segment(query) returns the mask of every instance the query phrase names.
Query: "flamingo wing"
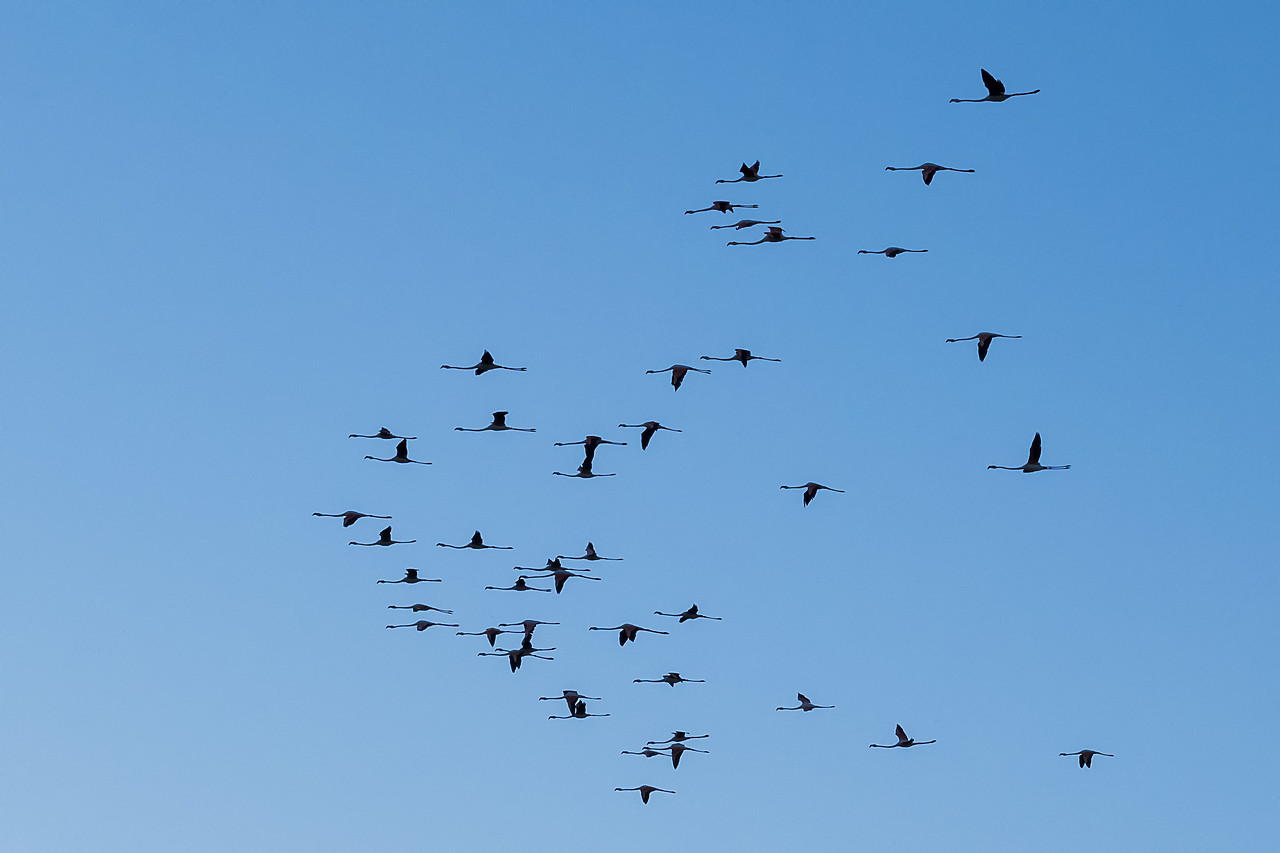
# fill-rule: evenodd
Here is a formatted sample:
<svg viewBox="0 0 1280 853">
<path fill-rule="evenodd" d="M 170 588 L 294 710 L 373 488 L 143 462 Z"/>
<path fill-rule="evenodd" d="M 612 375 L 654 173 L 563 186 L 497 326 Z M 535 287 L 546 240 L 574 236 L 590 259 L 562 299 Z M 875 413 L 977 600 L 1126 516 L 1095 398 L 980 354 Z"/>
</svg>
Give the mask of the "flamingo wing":
<svg viewBox="0 0 1280 853">
<path fill-rule="evenodd" d="M 980 69 L 984 85 L 988 90 L 991 96 L 998 97 L 1004 95 L 1006 90 L 1004 84 L 984 69 Z"/>
</svg>

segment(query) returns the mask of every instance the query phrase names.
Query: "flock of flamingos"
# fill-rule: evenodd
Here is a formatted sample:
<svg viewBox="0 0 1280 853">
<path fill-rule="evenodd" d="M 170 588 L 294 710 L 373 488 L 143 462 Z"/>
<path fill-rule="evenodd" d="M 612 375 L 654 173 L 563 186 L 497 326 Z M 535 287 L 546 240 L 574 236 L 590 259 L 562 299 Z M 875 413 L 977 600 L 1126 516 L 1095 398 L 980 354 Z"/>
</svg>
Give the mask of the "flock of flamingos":
<svg viewBox="0 0 1280 853">
<path fill-rule="evenodd" d="M 566 568 L 562 561 L 594 563 L 622 559 L 598 555 L 590 541 L 581 556 L 557 555 L 540 568 L 514 566 L 521 573 L 510 587 L 485 586 L 488 590 L 561 594 L 568 579 L 602 580 L 587 567 Z M 533 634 L 538 626 L 560 624 L 530 619 L 515 623 L 503 623 L 477 631 L 456 631 L 459 636 L 484 636 L 492 650 L 478 655 L 505 657 L 513 674 L 526 658 L 553 659 L 540 653 L 556 649 L 536 647 Z M 688 745 L 687 741 L 710 737 L 675 730 L 669 738 L 648 742 L 641 750 L 623 750 L 621 754 L 670 758 L 674 770 L 686 752 L 709 753 Z M 583 446 L 585 457 L 575 473 L 555 471 L 553 475 L 584 478 L 615 476 L 594 472 L 595 453 L 601 445 L 626 445 L 590 434 L 578 442 L 554 442 L 554 446 Z M 733 224 L 711 226 L 713 230 L 727 228 L 738 230 L 767 226 L 760 239 L 751 242 L 729 241 L 730 246 L 817 239 L 785 235 L 780 221 L 744 219 Z M 351 438 L 398 441 L 394 455 L 387 457 L 368 455 L 365 459 L 388 463 L 431 465 L 428 461 L 409 458 L 408 443 L 416 437 L 398 435 L 384 427 L 372 434 L 351 434 Z M 587 700 L 602 701 L 567 688 L 559 696 L 537 697 L 545 701 L 565 701 L 568 712 L 548 719 L 581 719 L 610 716 L 588 712 Z M 1067 469 L 1071 466 L 1041 464 L 1042 437 L 1036 432 L 1025 464 L 1013 466 L 991 465 L 987 468 L 1029 473 Z M 951 99 L 952 103 L 1001 102 L 1013 97 L 1037 94 L 1039 90 L 1007 93 L 1003 83 L 982 68 L 981 73 L 988 96 L 975 99 Z M 617 631 L 620 645 L 636 641 L 641 632 L 664 635 L 670 632 L 625 623 L 613 626 L 590 626 L 590 631 Z M 487 350 L 476 364 L 467 366 L 441 365 L 441 369 L 473 371 L 477 377 L 494 370 L 524 371 L 528 368 L 499 365 Z M 486 427 L 455 427 L 462 432 L 505 431 L 535 432 L 534 428 L 508 425 L 506 411 L 497 411 Z M 647 374 L 669 373 L 673 390 L 679 390 L 689 372 L 708 374 L 712 371 L 678 363 L 659 370 L 646 370 Z M 1022 337 L 983 331 L 965 338 L 947 339 L 947 343 L 976 340 L 978 359 L 984 362 L 993 339 Z M 926 186 L 942 171 L 973 173 L 973 169 L 958 169 L 925 162 L 915 167 L 885 167 L 891 171 L 920 171 Z M 704 615 L 695 604 L 679 613 L 655 611 L 654 615 L 678 620 L 677 625 L 700 619 L 720 621 L 720 617 Z M 636 424 L 619 424 L 619 428 L 639 428 L 642 451 L 659 430 L 681 432 L 653 421 Z M 759 162 L 740 166 L 741 177 L 716 183 L 753 183 L 783 175 L 761 175 Z M 395 540 L 389 525 L 371 542 L 350 541 L 349 545 L 370 547 L 412 544 L 418 540 Z M 903 748 L 936 743 L 910 738 L 901 725 L 895 725 L 896 743 L 868 745 L 872 748 Z M 751 360 L 781 361 L 752 354 L 748 349 L 737 349 L 731 357 L 702 356 L 702 360 L 736 362 L 746 368 Z M 478 530 L 464 544 L 435 543 L 445 548 L 512 550 L 511 546 L 488 545 Z M 341 513 L 312 513 L 316 516 L 341 518 L 344 529 L 364 518 L 388 519 L 392 517 L 348 510 Z M 654 678 L 636 678 L 633 682 L 662 684 L 703 683 L 703 679 L 686 678 L 676 671 Z M 781 485 L 781 489 L 803 489 L 803 506 L 808 506 L 820 490 L 844 491 L 810 481 L 800 485 Z M 739 208 L 754 209 L 759 205 L 716 200 L 707 207 L 684 213 L 720 212 L 729 213 Z M 389 629 L 413 628 L 420 632 L 432 627 L 461 628 L 460 624 L 421 620 L 385 626 Z M 381 583 L 412 584 L 442 582 L 438 579 L 420 577 L 418 568 L 406 568 L 404 578 L 377 580 Z M 801 692 L 794 707 L 779 706 L 776 710 L 807 712 L 835 707 L 816 704 Z M 1089 769 L 1095 756 L 1115 757 L 1089 748 L 1059 755 L 1078 757 L 1079 767 Z M 453 611 L 419 603 L 408 605 L 387 605 L 389 609 L 450 615 Z M 646 784 L 616 791 L 637 791 L 646 805 L 654 791 L 673 794 L 677 792 Z M 860 250 L 858 254 L 882 254 L 891 259 L 903 253 L 928 251 L 891 246 L 879 251 Z M 497 638 L 504 634 L 522 635 L 519 647 L 511 649 L 497 648 Z M 552 587 L 531 586 L 529 580 L 551 580 Z"/>
</svg>

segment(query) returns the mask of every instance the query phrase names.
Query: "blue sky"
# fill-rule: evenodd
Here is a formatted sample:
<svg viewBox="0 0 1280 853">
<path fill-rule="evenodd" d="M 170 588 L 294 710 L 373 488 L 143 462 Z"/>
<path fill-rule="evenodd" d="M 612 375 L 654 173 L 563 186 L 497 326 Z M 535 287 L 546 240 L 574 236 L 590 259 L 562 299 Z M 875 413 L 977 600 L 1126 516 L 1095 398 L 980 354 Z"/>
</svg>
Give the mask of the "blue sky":
<svg viewBox="0 0 1280 853">
<path fill-rule="evenodd" d="M 1276 835 L 1275 518 L 1275 222 L 1272 8 L 1257 3 L 1145 10 L 1091 2 L 1049 10 L 1018 4 L 431 5 L 12 4 L 2 12 L 3 336 L 3 672 L 0 840 L 10 850 L 444 849 L 795 845 L 884 850 L 1264 850 Z M 481 638 L 383 629 L 416 600 L 451 609 L 467 631 L 530 617 L 560 621 L 534 637 L 558 651 L 512 675 Z M 587 542 L 622 562 L 593 564 L 603 583 L 570 581 L 562 596 L 482 590 Z M 726 248 L 737 214 L 682 214 L 718 198 L 750 204 L 808 242 Z M 690 375 L 677 394 L 657 369 L 740 348 L 783 360 Z M 619 753 L 677 729 L 711 733 L 679 767 Z M 409 450 L 432 467 L 367 463 L 393 448 L 345 436 L 383 426 L 418 437 Z M 598 449 L 595 481 L 567 479 L 582 450 L 551 446 L 594 433 L 629 445 Z M 536 700 L 567 687 L 595 696 L 604 719 L 549 721 L 564 705 Z M 388 515 L 406 547 L 362 549 L 383 524 L 312 518 L 349 509 Z M 948 104 L 983 95 L 979 67 L 1034 95 L 1001 104 Z M 586 626 L 626 622 L 672 631 L 625 647 Z M 1020 464 L 1035 431 L 1056 471 L 1029 476 L 985 467 Z M 437 365 L 473 363 L 484 349 L 528 372 L 474 376 Z M 500 410 L 537 433 L 458 433 Z M 942 343 L 984 330 L 1013 334 L 979 363 L 972 343 Z M 754 159 L 783 180 L 715 186 Z M 896 722 L 933 746 L 882 752 Z M 1057 754 L 1085 748 L 1117 754 L 1084 772 Z M 445 550 L 477 530 L 511 552 Z M 643 784 L 678 790 L 647 805 L 612 789 Z M 627 422 L 671 425 L 643 453 Z M 836 710 L 782 714 L 798 690 Z M 833 485 L 808 507 L 780 484 Z M 445 583 L 387 587 L 409 565 Z M 930 160 L 976 174 L 886 172 Z M 633 685 L 673 669 L 707 684 Z M 692 603 L 724 622 L 662 620 Z M 930 250 L 893 259 L 856 253 L 892 245 Z"/>
</svg>

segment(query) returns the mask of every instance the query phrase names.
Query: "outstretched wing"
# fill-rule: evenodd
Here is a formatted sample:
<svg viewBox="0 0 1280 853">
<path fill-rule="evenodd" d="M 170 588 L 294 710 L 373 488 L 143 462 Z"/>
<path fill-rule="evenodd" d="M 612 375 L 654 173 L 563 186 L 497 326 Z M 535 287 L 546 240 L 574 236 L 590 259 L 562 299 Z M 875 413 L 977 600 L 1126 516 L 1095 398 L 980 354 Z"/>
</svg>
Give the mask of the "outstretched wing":
<svg viewBox="0 0 1280 853">
<path fill-rule="evenodd" d="M 1002 81 L 995 78 L 988 72 L 984 69 L 980 69 L 984 85 L 992 96 L 1000 96 L 1005 94 L 1005 87 Z"/>
<path fill-rule="evenodd" d="M 1037 432 L 1034 437 L 1030 449 L 1028 464 L 1032 465 L 1039 464 L 1042 450 L 1042 443 L 1040 434 Z"/>
<path fill-rule="evenodd" d="M 900 724 L 897 724 L 895 730 L 896 735 L 899 741 L 900 742 L 904 742 L 909 739 Z"/>
<path fill-rule="evenodd" d="M 980 337 L 978 343 L 978 352 L 980 361 L 984 361 L 988 350 L 992 340 L 990 337 L 984 338 Z"/>
</svg>

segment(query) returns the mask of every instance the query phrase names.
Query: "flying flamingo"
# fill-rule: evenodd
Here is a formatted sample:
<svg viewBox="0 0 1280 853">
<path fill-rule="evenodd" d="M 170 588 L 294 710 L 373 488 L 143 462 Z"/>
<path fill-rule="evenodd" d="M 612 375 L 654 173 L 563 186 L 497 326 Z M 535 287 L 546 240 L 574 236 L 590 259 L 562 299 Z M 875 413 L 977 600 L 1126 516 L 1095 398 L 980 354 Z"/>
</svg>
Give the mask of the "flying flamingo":
<svg viewBox="0 0 1280 853">
<path fill-rule="evenodd" d="M 455 427 L 455 431 L 471 431 L 475 432 L 492 430 L 497 431 L 513 430 L 517 431 L 536 432 L 535 428 L 519 428 L 511 427 L 506 424 L 506 415 L 510 413 L 505 411 L 493 412 L 493 420 L 491 424 L 482 428 L 471 428 Z"/>
<path fill-rule="evenodd" d="M 692 739 L 706 738 L 710 735 L 690 735 L 683 731 L 675 731 L 669 739 L 662 741 L 648 741 L 650 745 L 669 743 L 681 742 Z"/>
<path fill-rule="evenodd" d="M 515 631 L 505 631 L 500 628 L 490 627 L 480 632 L 455 632 L 459 636 L 485 636 L 492 647 L 496 647 L 496 637 L 501 634 L 508 633 L 520 633 Z"/>
<path fill-rule="evenodd" d="M 523 658 L 528 657 L 532 657 L 545 660 L 554 660 L 553 658 L 546 656 L 535 654 L 532 651 L 551 651 L 555 649 L 541 649 L 528 651 L 523 648 L 518 650 L 498 650 L 494 652 L 487 653 L 481 652 L 477 656 L 507 656 L 509 661 L 510 668 L 513 673 L 519 669 Z"/>
<path fill-rule="evenodd" d="M 414 612 L 434 611 L 443 613 L 448 615 L 452 615 L 453 611 L 418 603 L 415 604 L 407 606 L 388 605 L 388 609 L 405 609 Z"/>
<path fill-rule="evenodd" d="M 415 584 L 421 582 L 442 582 L 442 579 L 425 579 L 418 576 L 418 569 L 414 568 L 407 568 L 405 577 L 399 580 L 378 580 L 377 583 L 404 583 Z"/>
<path fill-rule="evenodd" d="M 641 424 L 630 425 L 626 424 L 618 424 L 622 428 L 642 428 L 641 441 L 642 450 L 646 449 L 653 435 L 659 430 L 664 430 L 682 432 L 682 430 L 666 427 L 655 421 L 647 421 Z M 679 387 L 678 382 L 675 387 Z"/>
<path fill-rule="evenodd" d="M 744 219 L 732 225 L 725 225 L 711 226 L 711 230 L 715 230 L 729 228 L 739 230 L 761 224 L 776 225 L 781 224 L 782 220 L 772 221 L 763 221 L 751 219 Z"/>
<path fill-rule="evenodd" d="M 579 467 L 576 473 L 571 474 L 555 471 L 553 475 L 582 478 L 587 479 L 587 478 L 615 476 L 615 473 L 608 473 L 602 474 L 594 473 L 591 460 L 586 459 Z"/>
<path fill-rule="evenodd" d="M 459 627 L 461 625 L 446 623 L 440 623 L 424 620 L 420 620 L 412 623 L 401 625 L 388 625 L 387 628 L 399 628 L 412 627 L 421 632 L 432 626 Z"/>
<path fill-rule="evenodd" d="M 988 96 L 978 99 L 962 99 L 954 98 L 950 99 L 950 103 L 979 102 L 1002 102 L 1012 97 L 1037 94 L 1040 89 L 1018 93 L 1006 93 L 1005 86 L 1002 81 L 997 79 L 984 69 L 980 69 L 983 83 L 988 91 Z"/>
<path fill-rule="evenodd" d="M 549 592 L 552 590 L 532 587 L 527 585 L 525 576 L 520 576 L 512 587 L 500 588 L 502 587 L 486 586 L 485 590 L 525 591 L 530 591 Z"/>
<path fill-rule="evenodd" d="M 647 758 L 655 757 L 660 755 L 665 756 L 669 753 L 661 750 L 655 750 L 647 747 L 640 751 L 621 751 L 621 754 L 641 755 Z"/>
<path fill-rule="evenodd" d="M 932 163 L 924 163 L 915 167 L 884 167 L 889 170 L 921 171 L 923 180 L 926 185 L 930 184 L 935 174 L 940 171 L 953 171 L 960 172 L 973 173 L 977 170 L 969 169 L 959 169 L 942 166 Z"/>
<path fill-rule="evenodd" d="M 648 785 L 631 788 L 626 788 L 616 787 L 614 791 L 640 791 L 642 802 L 647 805 L 650 794 L 654 792 L 661 792 L 675 794 L 676 792 L 663 789 Z"/>
<path fill-rule="evenodd" d="M 625 446 L 626 442 L 614 442 L 606 440 L 599 436 L 592 435 L 588 435 L 582 441 L 574 442 L 555 442 L 553 446 L 566 446 L 583 445 L 585 450 L 585 460 L 589 464 L 593 461 L 596 448 L 602 444 Z"/>
<path fill-rule="evenodd" d="M 692 371 L 707 374 L 711 374 L 710 370 L 696 368 L 685 365 L 676 364 L 668 368 L 660 370 L 647 370 L 645 374 L 657 374 L 670 371 L 672 375 L 671 383 L 674 390 L 678 390 L 687 372 Z"/>
<path fill-rule="evenodd" d="M 859 250 L 858 254 L 883 254 L 891 259 L 902 253 L 912 253 L 910 252 L 923 253 L 928 252 L 928 249 L 914 250 L 897 247 L 889 247 L 881 251 Z"/>
<path fill-rule="evenodd" d="M 731 241 L 725 244 L 730 246 L 739 245 L 756 245 L 767 242 L 774 243 L 781 242 L 787 240 L 815 240 L 817 237 L 809 236 L 801 237 L 785 236 L 781 227 L 777 226 L 770 226 L 759 241 L 747 242 L 743 242 Z"/>
<path fill-rule="evenodd" d="M 717 184 L 726 183 L 746 182 L 751 183 L 762 179 L 777 178 L 784 177 L 781 175 L 759 175 L 760 163 L 758 159 L 752 166 L 748 166 L 745 162 L 740 166 L 741 177 L 732 180 L 722 179 L 716 181 Z"/>
<path fill-rule="evenodd" d="M 577 702 L 582 699 L 591 699 L 594 701 L 601 701 L 599 697 L 591 697 L 582 695 L 575 690 L 562 690 L 562 696 L 546 697 L 538 697 L 539 701 L 553 701 L 563 699 L 568 704 L 570 713 L 572 713 Z"/>
<path fill-rule="evenodd" d="M 682 755 L 687 751 L 691 751 L 705 754 L 709 754 L 709 751 L 688 747 L 681 743 L 674 743 L 669 747 L 672 760 L 673 769 L 677 769 Z"/>
<path fill-rule="evenodd" d="M 924 741 L 917 741 L 908 737 L 899 723 L 896 728 L 897 743 L 888 745 L 869 744 L 869 747 L 883 748 L 910 747 L 917 745 L 922 745 L 936 743 L 936 740 Z"/>
<path fill-rule="evenodd" d="M 995 338 L 1021 338 L 1022 336 L 1007 335 L 987 332 L 981 332 L 976 335 L 960 339 L 948 339 L 944 342 L 959 342 L 971 340 L 978 340 L 977 348 L 980 362 L 984 361 L 992 340 Z"/>
<path fill-rule="evenodd" d="M 558 625 L 561 623 L 555 622 L 547 622 L 538 620 L 528 619 L 517 623 L 500 623 L 499 627 L 513 627 L 518 626 L 522 627 L 526 639 L 531 637 L 536 627 L 540 625 Z"/>
<path fill-rule="evenodd" d="M 495 546 L 484 544 L 480 531 L 476 530 L 469 543 L 464 545 L 455 545 L 439 542 L 436 545 L 455 549 L 489 549 L 512 550 L 512 546 Z"/>
<path fill-rule="evenodd" d="M 628 623 L 623 623 L 622 625 L 611 627 L 590 627 L 589 630 L 604 630 L 606 631 L 619 630 L 619 642 L 620 646 L 625 645 L 627 641 L 635 642 L 639 632 L 643 631 L 658 634 L 666 635 L 670 632 L 644 628 Z"/>
<path fill-rule="evenodd" d="M 655 615 L 660 615 L 670 617 L 678 617 L 680 623 L 695 619 L 710 619 L 718 621 L 722 621 L 722 617 L 711 617 L 699 613 L 696 603 L 687 610 L 679 614 L 654 611 Z"/>
<path fill-rule="evenodd" d="M 367 514 L 354 511 L 348 511 L 338 514 L 332 514 L 313 512 L 313 516 L 343 518 L 343 527 L 349 527 L 361 518 L 391 519 L 393 517 Z"/>
<path fill-rule="evenodd" d="M 598 714 L 587 713 L 586 708 L 586 701 L 579 699 L 573 708 L 570 714 L 565 716 L 549 715 L 548 719 L 583 719 L 589 717 L 597 717 L 610 716 L 610 713 Z"/>
<path fill-rule="evenodd" d="M 803 504 L 806 507 L 816 495 L 819 490 L 830 490 L 835 492 L 844 493 L 844 490 L 836 489 L 812 482 L 797 486 L 780 486 L 781 489 L 804 489 Z"/>
<path fill-rule="evenodd" d="M 730 212 L 738 208 L 758 208 L 758 205 L 736 204 L 726 201 L 714 201 L 710 207 L 697 210 L 686 210 L 684 214 L 692 214 L 709 211 Z"/>
<path fill-rule="evenodd" d="M 389 429 L 383 427 L 375 434 L 370 435 L 352 434 L 348 437 L 382 439 L 396 439 L 413 440 L 417 437 L 406 437 L 393 434 Z"/>
<path fill-rule="evenodd" d="M 1070 753 L 1060 753 L 1060 756 L 1079 756 L 1079 766 L 1082 768 L 1091 768 L 1091 761 L 1093 756 L 1098 755 L 1102 755 L 1108 757 L 1114 757 L 1114 755 L 1102 753 L 1094 750 L 1086 750 Z"/>
<path fill-rule="evenodd" d="M 708 356 L 706 355 L 699 357 L 704 360 L 729 361 L 736 361 L 741 363 L 744 369 L 750 360 L 764 360 L 774 362 L 781 362 L 780 359 L 769 358 L 752 355 L 751 351 L 747 349 L 740 349 L 736 348 L 733 356 L 724 358 Z"/>
<path fill-rule="evenodd" d="M 579 574 L 564 568 L 560 568 L 549 574 L 530 576 L 536 579 L 540 579 L 554 577 L 554 583 L 555 591 L 558 595 L 562 592 L 565 582 L 570 578 L 582 578 L 597 581 L 601 580 L 601 578 L 583 574 Z"/>
<path fill-rule="evenodd" d="M 518 371 L 524 371 L 528 369 L 524 367 L 508 367 L 496 364 L 490 351 L 484 351 L 478 364 L 471 366 L 456 366 L 442 365 L 440 369 L 451 369 L 474 370 L 475 375 L 479 376 L 488 371 L 496 369 L 500 369 Z"/>
<path fill-rule="evenodd" d="M 822 706 L 814 704 L 802 693 L 797 693 L 797 700 L 801 703 L 794 708 L 778 707 L 776 710 L 782 711 L 787 710 L 800 710 L 804 712 L 808 712 L 815 709 L 830 709 L 836 706 Z"/>
<path fill-rule="evenodd" d="M 1064 470 L 1069 469 L 1071 465 L 1057 466 L 1045 466 L 1040 464 L 1042 446 L 1041 435 L 1037 432 L 1034 437 L 1030 449 L 1028 461 L 1025 465 L 1016 467 L 989 465 L 988 469 L 1012 470 L 1030 473 L 1045 470 Z"/>
<path fill-rule="evenodd" d="M 670 672 L 658 679 L 633 679 L 633 683 L 666 683 L 673 688 L 676 684 L 685 682 L 696 683 L 705 683 L 705 680 L 699 679 L 691 679 L 683 678 L 678 672 Z"/>
<path fill-rule="evenodd" d="M 349 545 L 368 546 L 390 546 L 396 544 L 411 544 L 416 542 L 416 540 L 407 540 L 401 541 L 391 539 L 391 532 L 392 528 L 388 526 L 381 531 L 379 540 L 371 543 L 349 542 Z"/>
<path fill-rule="evenodd" d="M 409 459 L 407 455 L 407 438 L 398 443 L 395 456 L 386 459 L 366 455 L 365 459 L 371 459 L 376 461 L 391 462 L 405 464 L 405 463 L 422 464 L 429 465 L 433 463 L 429 462 Z"/>
<path fill-rule="evenodd" d="M 580 557 L 571 557 L 563 555 L 557 556 L 557 560 L 563 559 L 595 561 L 620 561 L 624 558 L 610 558 L 600 557 L 596 552 L 594 548 L 593 543 L 588 541 L 584 555 Z"/>
</svg>

